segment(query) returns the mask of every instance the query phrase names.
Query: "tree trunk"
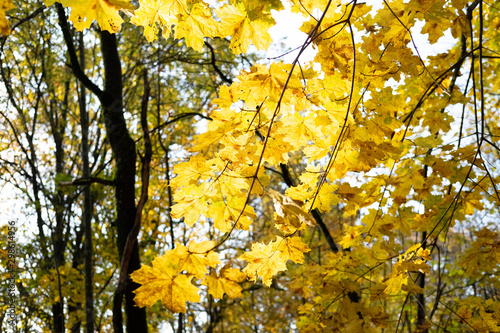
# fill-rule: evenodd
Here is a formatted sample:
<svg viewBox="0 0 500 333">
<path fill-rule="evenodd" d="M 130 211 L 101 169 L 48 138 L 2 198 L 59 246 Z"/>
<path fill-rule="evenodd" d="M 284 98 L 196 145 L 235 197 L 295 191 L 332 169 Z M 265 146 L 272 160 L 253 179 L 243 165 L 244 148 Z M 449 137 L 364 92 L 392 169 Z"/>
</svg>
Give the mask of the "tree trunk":
<svg viewBox="0 0 500 333">
<path fill-rule="evenodd" d="M 93 255 L 92 232 L 91 224 L 92 216 L 92 206 L 90 185 L 86 185 L 84 191 L 84 199 L 82 219 L 82 223 L 85 237 L 84 248 L 84 255 L 85 295 L 86 328 L 84 332 L 90 333 L 94 333 L 94 309 L 93 286 Z M 83 178 L 87 178 L 91 177 L 89 159 L 89 149 L 88 134 L 89 122 L 86 101 L 86 91 L 84 86 L 80 85 L 79 107 L 80 111 L 80 120 L 82 132 L 81 151 L 83 168 Z M 79 38 L 80 66 L 85 70 L 85 50 L 83 37 L 83 33 L 79 32 Z"/>
<path fill-rule="evenodd" d="M 101 31 L 101 47 L 105 73 L 104 82 L 104 89 L 101 99 L 106 130 L 115 159 L 116 167 L 115 182 L 117 242 L 120 258 L 122 257 L 124 248 L 128 235 L 134 224 L 136 212 L 135 199 L 136 153 L 135 143 L 129 134 L 123 114 L 122 81 L 121 63 L 119 57 L 116 36 L 105 31 Z M 147 332 L 146 309 L 135 307 L 133 291 L 139 286 L 130 280 L 125 291 L 125 307 L 127 332 L 134 333 Z M 133 251 L 128 268 L 128 274 L 141 267 L 137 240 L 134 245 Z"/>
<path fill-rule="evenodd" d="M 426 324 L 425 301 L 425 295 L 422 293 L 416 293 L 417 303 L 417 328 L 420 332 L 427 333 L 428 331 L 425 325 Z M 417 278 L 415 282 L 417 286 L 423 289 L 425 288 L 425 273 L 419 272 Z M 423 232 L 422 237 L 422 248 L 426 250 L 426 242 L 427 232 Z"/>
<path fill-rule="evenodd" d="M 63 191 L 58 186 L 52 199 L 52 204 L 55 210 L 55 228 L 51 230 L 54 252 L 53 257 L 55 269 L 57 274 L 58 292 L 60 300 L 53 305 L 53 309 L 54 331 L 64 333 L 65 331 L 64 302 L 61 285 L 62 281 L 59 271 L 59 267 L 64 267 L 66 261 L 64 253 L 65 253 L 67 242 L 64 235 L 65 227 L 64 213 L 66 204 Z M 55 110 L 51 110 L 51 116 L 54 117 L 51 123 L 52 136 L 55 144 L 55 153 L 56 163 L 55 168 L 56 174 L 64 174 L 64 165 L 66 156 L 63 143 L 64 139 L 64 132 L 66 121 L 68 106 L 68 101 L 69 81 L 65 83 L 65 96 L 61 113 L 55 112 Z"/>
</svg>

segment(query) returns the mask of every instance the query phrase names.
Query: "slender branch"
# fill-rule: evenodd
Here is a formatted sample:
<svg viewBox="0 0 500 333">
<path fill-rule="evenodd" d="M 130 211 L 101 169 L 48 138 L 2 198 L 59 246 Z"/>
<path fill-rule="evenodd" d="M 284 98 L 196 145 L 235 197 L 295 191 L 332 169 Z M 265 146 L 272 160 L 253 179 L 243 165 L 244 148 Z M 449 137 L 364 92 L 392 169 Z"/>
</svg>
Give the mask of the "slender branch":
<svg viewBox="0 0 500 333">
<path fill-rule="evenodd" d="M 150 129 L 149 133 L 153 133 L 167 126 L 184 118 L 194 116 L 198 116 L 204 119 L 211 121 L 213 120 L 211 117 L 203 115 L 203 114 L 195 112 L 187 112 L 179 115 L 157 126 L 151 130 Z"/>
<path fill-rule="evenodd" d="M 213 47 L 207 42 L 205 42 L 205 44 L 209 49 L 211 53 L 211 61 L 210 63 L 214 69 L 223 81 L 229 84 L 233 84 L 233 80 L 232 80 L 226 76 L 224 74 L 216 64 L 215 52 L 214 51 Z"/>
<path fill-rule="evenodd" d="M 434 304 L 429 316 L 429 320 L 431 320 L 434 314 L 438 307 L 439 302 L 440 304 L 440 299 L 443 293 L 443 292 L 447 285 L 445 282 L 441 287 L 439 284 L 436 292 L 436 296 Z"/>
<path fill-rule="evenodd" d="M 406 126 L 405 131 L 401 139 L 401 143 L 406 137 L 406 135 L 413 117 L 416 112 L 423 104 L 426 99 L 426 97 L 432 94 L 438 86 L 433 81 L 427 88 L 425 92 L 421 96 L 419 100 L 415 106 L 410 113 L 401 121 L 404 123 L 409 122 Z M 450 67 L 439 76 L 435 80 L 444 80 L 446 74 L 459 66 L 463 64 L 462 58 L 468 57 L 469 55 L 473 55 L 474 49 L 463 57 L 458 60 L 454 65 Z"/>
<path fill-rule="evenodd" d="M 56 185 L 59 186 L 75 186 L 86 185 L 84 186 L 90 185 L 94 183 L 99 183 L 105 185 L 113 186 L 115 185 L 114 181 L 100 178 L 96 177 L 91 177 L 85 178 L 79 178 L 72 181 L 61 182 Z"/>
<path fill-rule="evenodd" d="M 21 19 L 14 24 L 13 24 L 11 28 L 11 32 L 13 32 L 17 27 L 26 22 L 32 19 L 37 16 L 44 11 L 47 7 L 44 5 L 42 5 L 32 13 L 29 15 Z M 9 36 L 4 36 L 7 37 Z"/>
<path fill-rule="evenodd" d="M 90 184 L 84 188 L 84 199 L 82 219 L 83 229 L 85 234 L 84 245 L 84 266 L 85 288 L 85 315 L 86 313 L 85 330 L 88 333 L 93 333 L 95 325 L 94 293 L 93 272 L 94 260 L 92 234 L 92 214 L 93 208 Z M 91 174 L 89 160 L 89 119 L 87 107 L 86 88 L 78 81 L 80 118 L 82 135 L 81 142 L 81 152 L 83 168 L 83 177 L 89 178 Z M 79 62 L 84 69 L 86 62 L 85 53 L 85 46 L 83 32 L 79 32 Z"/>
<path fill-rule="evenodd" d="M 348 127 L 347 122 L 348 120 L 353 99 L 355 85 L 356 63 L 356 49 L 354 36 L 354 32 L 350 22 L 351 17 L 354 11 L 356 1 L 354 1 L 352 9 L 349 14 L 345 21 L 348 26 L 349 26 L 353 53 L 353 66 L 349 99 L 347 107 L 343 124 L 340 132 L 338 136 L 330 158 L 328 162 L 324 172 L 320 179 L 320 180 L 311 203 L 310 210 L 314 205 L 315 201 L 319 194 L 322 186 L 324 184 L 340 150 L 340 147 L 345 137 Z"/>
<path fill-rule="evenodd" d="M 103 91 L 95 84 L 89 79 L 82 69 L 76 53 L 75 47 L 73 41 L 70 31 L 67 18 L 65 13 L 64 8 L 59 2 L 55 4 L 57 10 L 59 22 L 67 48 L 72 70 L 74 74 L 81 83 L 88 89 L 92 92 L 100 99 L 103 97 Z"/>
<path fill-rule="evenodd" d="M 481 117 L 481 138 L 485 137 L 484 136 L 485 130 L 485 102 L 484 87 L 483 52 L 483 19 L 484 21 L 483 12 L 483 1 L 480 1 L 479 4 L 479 69 L 480 91 L 480 95 L 481 105 L 480 109 Z"/>
<path fill-rule="evenodd" d="M 463 322 L 469 326 L 474 332 L 478 333 L 478 332 L 466 319 L 461 316 L 455 311 L 444 303 L 440 301 L 439 303 L 441 304 L 447 309 L 459 318 L 461 322 Z"/>
</svg>

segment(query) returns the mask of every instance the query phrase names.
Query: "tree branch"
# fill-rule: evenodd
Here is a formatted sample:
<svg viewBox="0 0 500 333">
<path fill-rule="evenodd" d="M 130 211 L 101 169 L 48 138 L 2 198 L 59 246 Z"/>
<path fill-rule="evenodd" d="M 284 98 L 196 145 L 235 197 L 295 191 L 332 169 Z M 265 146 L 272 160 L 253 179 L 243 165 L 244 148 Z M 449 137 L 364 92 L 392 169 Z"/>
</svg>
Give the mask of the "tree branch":
<svg viewBox="0 0 500 333">
<path fill-rule="evenodd" d="M 339 250 L 325 223 L 323 221 L 320 212 L 316 208 L 311 211 L 312 215 L 322 232 L 325 237 L 332 252 L 337 253 Z M 292 179 L 289 171 L 286 165 L 280 162 L 281 174 L 285 183 L 290 187 L 294 186 L 294 183 Z"/>
<path fill-rule="evenodd" d="M 205 45 L 209 48 L 211 55 L 211 61 L 210 63 L 214 69 L 223 81 L 229 84 L 233 84 L 233 80 L 232 80 L 226 76 L 225 75 L 216 64 L 216 62 L 215 53 L 213 48 L 209 43 L 205 41 Z"/>
<path fill-rule="evenodd" d="M 194 116 L 198 116 L 204 119 L 211 121 L 213 120 L 211 117 L 203 115 L 203 114 L 195 112 L 186 112 L 188 113 L 183 113 L 179 115 L 174 118 L 167 121 L 157 126 L 151 130 L 150 129 L 149 133 L 153 133 L 175 122 L 187 117 Z"/>
<path fill-rule="evenodd" d="M 30 20 L 38 15 L 44 11 L 47 7 L 44 5 L 42 5 L 31 14 L 21 19 L 14 24 L 13 24 L 11 28 L 11 32 L 13 32 L 17 27 L 26 22 Z M 5 37 L 7 37 L 6 35 Z"/>
<path fill-rule="evenodd" d="M 104 185 L 113 186 L 115 185 L 114 181 L 100 178 L 96 177 L 90 177 L 86 178 L 79 178 L 72 181 L 62 182 L 56 185 L 59 186 L 72 186 L 89 185 L 95 183 L 99 183 Z"/>
<path fill-rule="evenodd" d="M 84 72 L 81 67 L 78 59 L 73 41 L 69 28 L 68 21 L 65 13 L 64 8 L 59 2 L 55 4 L 57 10 L 59 22 L 67 48 L 72 70 L 74 74 L 81 83 L 88 89 L 92 92 L 100 99 L 103 97 L 103 92 L 97 85 L 92 82 Z"/>
</svg>

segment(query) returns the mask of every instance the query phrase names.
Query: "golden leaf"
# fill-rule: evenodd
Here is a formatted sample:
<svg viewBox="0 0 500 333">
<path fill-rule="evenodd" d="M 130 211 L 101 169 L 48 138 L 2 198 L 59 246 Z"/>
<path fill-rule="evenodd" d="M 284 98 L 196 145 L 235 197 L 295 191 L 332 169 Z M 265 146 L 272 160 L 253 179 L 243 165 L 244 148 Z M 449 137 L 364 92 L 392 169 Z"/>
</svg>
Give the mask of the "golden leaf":
<svg viewBox="0 0 500 333">
<path fill-rule="evenodd" d="M 120 9 L 127 12 L 133 11 L 133 5 L 129 2 L 126 1 L 112 0 L 112 2 L 104 0 L 61 0 L 60 2 L 63 6 L 72 8 L 69 20 L 73 22 L 74 27 L 79 31 L 86 29 L 88 29 L 94 20 L 98 23 L 101 29 L 115 34 L 119 29 L 123 21 L 119 13 Z M 50 5 L 54 3 L 54 0 L 47 0 L 45 5 Z"/>
<path fill-rule="evenodd" d="M 161 300 L 162 304 L 168 309 L 173 312 L 186 312 L 185 301 L 199 302 L 198 288 L 191 283 L 193 276 L 188 276 L 184 274 L 178 275 L 178 271 L 182 265 L 182 258 L 185 256 L 176 256 L 178 251 L 172 250 L 167 252 L 164 256 L 155 258 L 152 263 L 152 267 L 144 265 L 138 270 L 131 274 L 131 279 L 135 282 L 142 285 L 134 291 L 136 295 L 134 299 L 137 305 L 141 307 L 146 306 L 152 307 L 156 301 Z M 185 247 L 179 246 L 182 252 L 186 252 Z"/>
<path fill-rule="evenodd" d="M 276 212 L 276 221 L 275 219 L 276 226 L 279 230 L 285 233 L 291 233 L 304 228 L 307 226 L 315 226 L 315 221 L 311 215 L 302 209 L 303 204 L 299 201 L 283 195 L 276 191 L 270 189 L 270 194 L 273 201 Z"/>
<path fill-rule="evenodd" d="M 208 271 L 207 266 L 215 267 L 219 262 L 218 255 L 213 252 L 206 254 L 196 254 L 188 252 L 188 248 L 182 244 L 177 244 L 176 248 L 168 251 L 162 256 L 154 259 L 151 266 L 143 265 L 142 267 L 131 274 L 131 279 L 135 282 L 141 285 L 135 292 L 136 296 L 134 299 L 138 306 L 153 306 L 156 301 L 161 300 L 162 304 L 172 312 L 186 312 L 185 301 L 199 302 L 200 298 L 198 294 L 199 289 L 191 283 L 192 277 L 202 278 Z M 190 251 L 197 251 L 202 252 L 212 247 L 214 243 L 209 241 L 199 243 L 191 242 L 189 246 Z M 187 272 L 187 274 L 181 274 L 181 272 Z"/>
<path fill-rule="evenodd" d="M 0 3 L 0 35 L 5 36 L 10 34 L 10 29 L 9 22 L 6 17 L 5 12 L 11 9 L 15 8 L 11 1 L 7 0 L 1 0 Z"/>
<path fill-rule="evenodd" d="M 204 278 L 206 279 L 201 283 L 209 287 L 208 292 L 216 299 L 222 299 L 224 293 L 228 295 L 231 298 L 241 298 L 242 296 L 241 291 L 242 289 L 238 282 L 241 282 L 245 279 L 246 275 L 238 269 L 224 267 L 218 275 L 214 272 Z"/>
<path fill-rule="evenodd" d="M 300 241 L 300 237 L 289 238 L 284 239 L 278 236 L 276 240 L 266 245 L 262 243 L 253 243 L 251 251 L 244 253 L 239 259 L 247 261 L 248 264 L 243 271 L 251 281 L 255 281 L 257 276 L 261 277 L 264 284 L 270 287 L 272 277 L 282 271 L 286 270 L 286 263 L 289 259 L 299 264 L 303 262 L 303 253 L 311 250 L 308 247 Z"/>
</svg>

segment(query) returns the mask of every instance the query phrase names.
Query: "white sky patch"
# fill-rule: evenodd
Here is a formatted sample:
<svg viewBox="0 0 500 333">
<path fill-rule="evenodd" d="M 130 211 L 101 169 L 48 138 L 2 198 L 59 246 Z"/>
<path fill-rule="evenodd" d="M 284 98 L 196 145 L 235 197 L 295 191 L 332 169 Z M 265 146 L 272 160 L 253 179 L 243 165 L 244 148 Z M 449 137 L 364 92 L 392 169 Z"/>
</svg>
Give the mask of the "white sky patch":
<svg viewBox="0 0 500 333">
<path fill-rule="evenodd" d="M 277 24 L 270 29 L 269 32 L 274 42 L 266 53 L 266 58 L 276 61 L 283 61 L 286 63 L 290 63 L 294 61 L 299 51 L 299 49 L 307 38 L 307 34 L 301 31 L 300 28 L 307 19 L 300 14 L 291 13 L 290 8 L 286 8 L 285 10 L 279 11 L 272 11 L 272 14 L 275 19 Z M 311 61 L 317 52 L 310 46 L 301 56 L 301 63 Z"/>
</svg>

